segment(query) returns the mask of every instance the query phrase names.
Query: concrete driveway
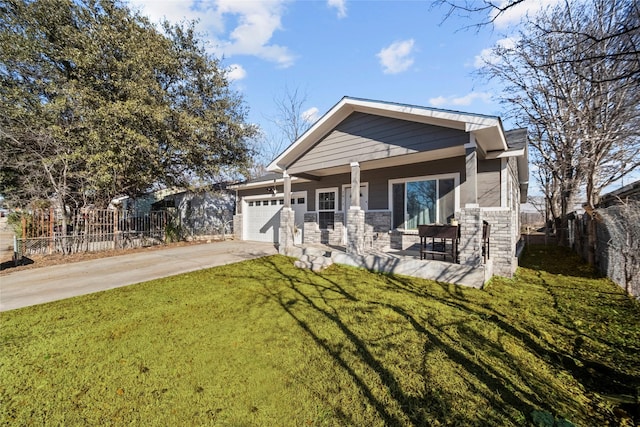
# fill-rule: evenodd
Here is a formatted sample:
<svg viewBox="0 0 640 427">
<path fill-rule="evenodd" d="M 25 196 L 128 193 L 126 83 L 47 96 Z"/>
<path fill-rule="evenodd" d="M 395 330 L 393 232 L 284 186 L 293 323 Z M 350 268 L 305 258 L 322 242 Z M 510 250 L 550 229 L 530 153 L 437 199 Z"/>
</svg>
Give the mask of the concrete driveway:
<svg viewBox="0 0 640 427">
<path fill-rule="evenodd" d="M 74 263 L 11 272 L 0 276 L 0 311 L 5 311 L 115 288 L 178 274 L 261 257 L 278 253 L 273 244 L 256 242 L 226 241 L 143 252 Z"/>
</svg>

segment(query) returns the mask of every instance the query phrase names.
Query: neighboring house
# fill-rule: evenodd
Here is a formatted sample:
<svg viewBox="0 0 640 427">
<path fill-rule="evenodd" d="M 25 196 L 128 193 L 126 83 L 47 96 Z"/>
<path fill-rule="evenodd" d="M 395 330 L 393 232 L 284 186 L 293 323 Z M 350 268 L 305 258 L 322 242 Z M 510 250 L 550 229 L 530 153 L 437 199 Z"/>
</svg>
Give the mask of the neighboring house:
<svg viewBox="0 0 640 427">
<path fill-rule="evenodd" d="M 226 184 L 219 184 L 208 190 L 195 191 L 175 188 L 158 190 L 134 199 L 124 198 L 120 200 L 122 207 L 136 216 L 143 216 L 156 211 L 165 210 L 173 213 L 178 225 L 190 236 L 204 236 L 232 234 L 233 216 L 235 209 L 235 196 L 234 192 L 226 189 Z"/>
<path fill-rule="evenodd" d="M 491 255 L 495 275 L 511 276 L 517 266 L 516 247 L 519 240 L 519 206 L 527 197 L 528 175 L 527 135 L 525 128 L 505 132 L 499 117 L 345 97 L 267 167 L 272 175 L 234 186 L 238 199 L 233 231 L 238 239 L 276 242 L 283 253 L 295 243 L 343 245 L 348 253 L 356 254 L 393 249 L 405 249 L 418 242 L 417 228 L 419 224 L 449 223 L 453 218 L 460 223 L 460 264 L 480 267 L 483 261 L 481 244 L 483 220 L 491 224 Z"/>
<path fill-rule="evenodd" d="M 121 208 L 127 211 L 134 212 L 141 215 L 147 214 L 154 210 L 153 205 L 161 201 L 165 198 L 185 191 L 184 189 L 178 188 L 165 188 L 153 191 L 134 197 L 123 196 L 113 200 L 110 204 L 114 207 Z"/>
<path fill-rule="evenodd" d="M 602 196 L 600 198 L 598 205 L 599 208 L 604 208 L 625 203 L 631 200 L 640 201 L 640 180 L 626 185 Z"/>
</svg>

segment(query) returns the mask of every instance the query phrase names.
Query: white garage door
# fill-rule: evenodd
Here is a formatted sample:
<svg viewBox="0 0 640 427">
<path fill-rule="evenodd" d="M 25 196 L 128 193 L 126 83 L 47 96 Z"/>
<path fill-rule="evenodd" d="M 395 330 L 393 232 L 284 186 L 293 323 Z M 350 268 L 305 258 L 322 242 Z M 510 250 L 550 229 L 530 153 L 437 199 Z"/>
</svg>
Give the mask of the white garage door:
<svg viewBox="0 0 640 427">
<path fill-rule="evenodd" d="M 244 203 L 244 219 L 243 223 L 244 231 L 244 240 L 271 242 L 277 243 L 279 239 L 280 211 L 284 205 L 284 201 L 283 197 L 275 197 L 268 194 L 260 198 L 252 198 Z M 296 224 L 303 225 L 303 217 L 306 210 L 306 192 L 300 193 L 292 193 L 292 207 L 295 212 Z"/>
<path fill-rule="evenodd" d="M 278 242 L 278 231 L 280 224 L 280 211 L 283 206 L 284 202 L 282 198 L 276 198 L 265 196 L 265 199 L 251 200 L 246 203 L 246 212 L 244 224 L 244 239 L 248 240 L 268 242 Z"/>
</svg>

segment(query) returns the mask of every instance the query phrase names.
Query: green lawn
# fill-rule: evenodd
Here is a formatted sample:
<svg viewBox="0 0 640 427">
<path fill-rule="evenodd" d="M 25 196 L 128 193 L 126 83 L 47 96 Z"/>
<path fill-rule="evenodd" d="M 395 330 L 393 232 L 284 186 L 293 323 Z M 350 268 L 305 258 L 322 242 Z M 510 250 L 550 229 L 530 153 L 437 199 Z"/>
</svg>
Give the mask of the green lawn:
<svg viewBox="0 0 640 427">
<path fill-rule="evenodd" d="M 638 414 L 637 395 L 640 388 L 640 305 L 624 295 L 615 284 L 597 277 L 569 253 L 557 248 L 531 247 L 515 279 L 494 279 L 483 291 L 405 277 L 393 277 L 335 265 L 319 274 L 294 268 L 292 258 L 276 256 L 198 272 L 0 314 L 0 423 L 15 425 L 226 425 L 230 426 L 383 425 L 571 425 L 631 425 Z"/>
</svg>

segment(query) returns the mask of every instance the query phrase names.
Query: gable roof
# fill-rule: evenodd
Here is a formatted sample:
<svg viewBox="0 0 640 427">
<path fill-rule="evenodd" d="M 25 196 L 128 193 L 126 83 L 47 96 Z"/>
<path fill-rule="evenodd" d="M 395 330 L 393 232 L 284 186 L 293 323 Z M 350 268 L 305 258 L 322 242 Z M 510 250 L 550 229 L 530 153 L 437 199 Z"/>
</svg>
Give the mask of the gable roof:
<svg viewBox="0 0 640 427">
<path fill-rule="evenodd" d="M 477 145 L 486 153 L 495 152 L 503 152 L 509 149 L 500 118 L 495 116 L 475 114 L 403 104 L 348 97 L 344 97 L 299 138 L 295 141 L 268 166 L 267 170 L 271 171 L 282 172 L 299 159 L 315 144 L 350 115 L 356 112 L 432 125 L 474 133 Z"/>
</svg>

